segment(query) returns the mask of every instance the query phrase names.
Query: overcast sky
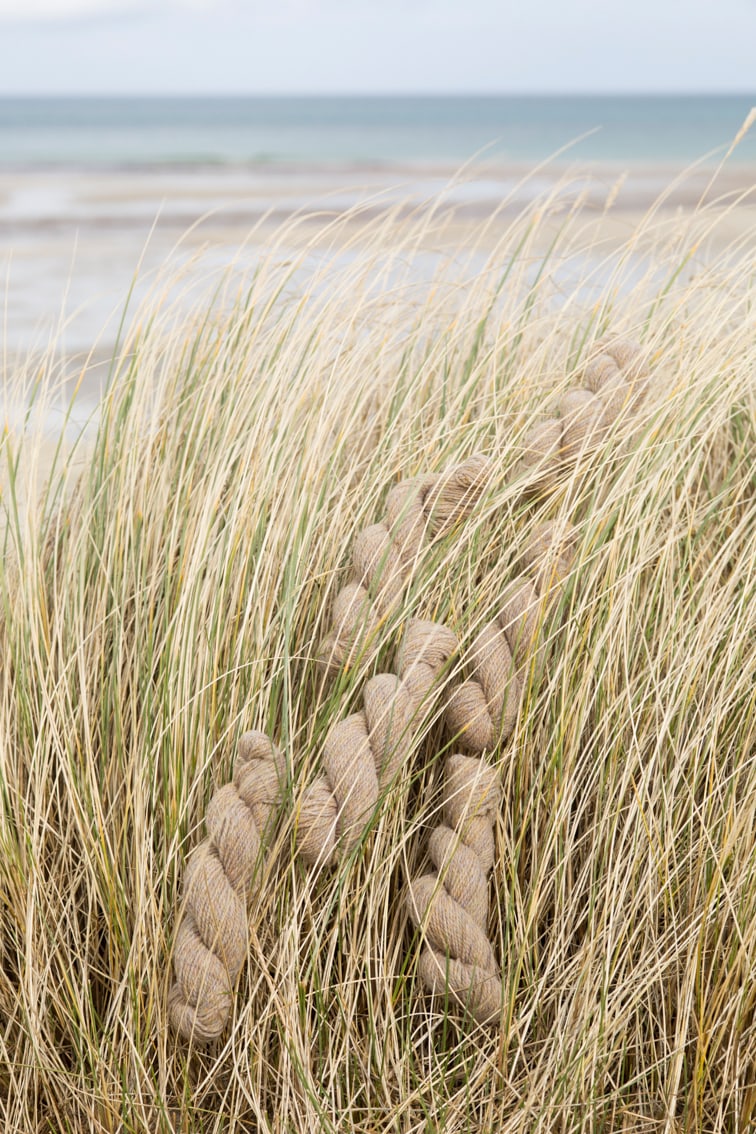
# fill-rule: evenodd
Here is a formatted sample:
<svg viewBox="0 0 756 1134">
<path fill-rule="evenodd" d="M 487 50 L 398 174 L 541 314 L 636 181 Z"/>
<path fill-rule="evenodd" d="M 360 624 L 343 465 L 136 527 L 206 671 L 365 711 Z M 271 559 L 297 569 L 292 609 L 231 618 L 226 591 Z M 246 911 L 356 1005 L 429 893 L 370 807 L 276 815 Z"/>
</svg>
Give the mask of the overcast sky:
<svg viewBox="0 0 756 1134">
<path fill-rule="evenodd" d="M 573 0 L 200 0 L 0 0 L 0 93 L 166 93 L 517 92 L 756 91 L 756 0 Z"/>
</svg>

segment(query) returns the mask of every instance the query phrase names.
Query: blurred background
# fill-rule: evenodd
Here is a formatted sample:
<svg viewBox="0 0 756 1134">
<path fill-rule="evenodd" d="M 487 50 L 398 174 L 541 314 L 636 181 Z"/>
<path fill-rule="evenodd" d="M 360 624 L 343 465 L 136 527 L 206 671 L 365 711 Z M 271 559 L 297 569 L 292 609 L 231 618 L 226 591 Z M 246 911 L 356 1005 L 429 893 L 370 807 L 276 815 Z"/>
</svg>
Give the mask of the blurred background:
<svg viewBox="0 0 756 1134">
<path fill-rule="evenodd" d="M 135 273 L 137 295 L 166 264 L 197 280 L 233 262 L 249 268 L 287 219 L 296 219 L 278 250 L 286 257 L 326 219 L 356 208 L 349 231 L 358 241 L 360 221 L 393 206 L 447 210 L 449 239 L 463 243 L 469 227 L 491 217 L 491 239 L 514 211 L 557 186 L 567 208 L 577 199 L 595 215 L 602 240 L 622 239 L 647 209 L 686 210 L 711 197 L 739 205 L 733 225 L 752 226 L 756 135 L 741 130 L 756 99 L 756 5 L 745 0 L 724 0 L 715 8 L 702 0 L 640 0 L 631 8 L 584 0 L 569 5 L 543 0 L 524 6 L 483 1 L 291 0 L 271 5 L 193 0 L 0 0 L 0 263 L 3 310 L 2 343 L 5 363 L 49 346 L 75 357 L 93 348 L 107 356 Z"/>
</svg>

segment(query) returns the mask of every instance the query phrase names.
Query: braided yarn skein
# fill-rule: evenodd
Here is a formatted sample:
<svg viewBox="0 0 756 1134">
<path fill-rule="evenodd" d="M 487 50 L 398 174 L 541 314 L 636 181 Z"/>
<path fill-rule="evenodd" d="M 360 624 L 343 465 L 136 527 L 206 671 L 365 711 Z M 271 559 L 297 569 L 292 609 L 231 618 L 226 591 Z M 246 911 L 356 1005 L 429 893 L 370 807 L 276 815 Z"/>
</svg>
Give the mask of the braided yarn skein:
<svg viewBox="0 0 756 1134">
<path fill-rule="evenodd" d="M 323 745 L 324 773 L 304 793 L 298 816 L 297 849 L 308 865 L 325 865 L 348 854 L 356 847 L 378 803 L 381 793 L 391 782 L 400 766 L 412 752 L 424 714 L 420 713 L 443 668 L 458 649 L 457 637 L 447 627 L 433 622 L 410 620 L 398 657 L 399 676 L 381 673 L 368 681 L 364 689 L 362 710 L 345 718 L 330 729 Z"/>
<path fill-rule="evenodd" d="M 495 470 L 492 460 L 477 453 L 445 473 L 420 477 L 397 484 L 388 495 L 385 521 L 362 530 L 354 541 L 349 579 L 335 597 L 332 614 L 333 628 L 320 645 L 319 658 L 327 674 L 332 675 L 358 657 L 368 663 L 375 651 L 380 627 L 398 606 L 409 574 L 427 536 L 434 538 L 446 533 L 473 511 Z M 582 385 L 564 392 L 559 403 L 559 416 L 541 419 L 526 434 L 523 454 L 514 469 L 515 477 L 525 475 L 528 488 L 553 489 L 564 471 L 588 444 L 597 443 L 624 410 L 635 406 L 644 395 L 648 378 L 644 352 L 638 344 L 622 339 L 600 341 L 581 373 Z"/>
<path fill-rule="evenodd" d="M 559 416 L 544 418 L 532 426 L 525 438 L 525 451 L 515 469 L 515 475 L 527 474 L 531 487 L 548 491 L 554 489 L 566 467 L 575 462 L 586 447 L 598 444 L 623 412 L 634 410 L 645 395 L 650 377 L 645 352 L 637 343 L 623 339 L 605 339 L 597 343 L 595 351 L 583 367 L 580 380 L 582 384 L 563 393 L 558 404 Z"/>
<path fill-rule="evenodd" d="M 169 993 L 169 1014 L 174 1029 L 185 1038 L 204 1043 L 221 1035 L 232 1009 L 233 988 L 246 955 L 248 935 L 247 904 L 259 866 L 259 857 L 270 835 L 271 820 L 281 803 L 286 777 L 285 759 L 264 733 L 248 732 L 241 739 L 233 781 L 214 793 L 205 818 L 209 836 L 194 852 L 187 868 L 183 917 L 176 932 L 173 954 L 175 981 Z M 439 673 L 459 647 L 454 633 L 442 625 L 414 620 L 409 624 L 400 654 L 400 677 L 381 673 L 365 685 L 362 710 L 333 726 L 325 739 L 323 758 L 326 772 L 304 792 L 298 823 L 299 852 L 308 864 L 327 865 L 356 847 L 384 790 L 412 749 L 419 727 L 419 711 L 437 681 Z"/>
<path fill-rule="evenodd" d="M 300 807 L 297 835 L 299 853 L 308 864 L 325 865 L 353 851 L 377 805 L 379 797 L 411 752 L 423 717 L 418 710 L 425 705 L 443 667 L 459 652 L 458 638 L 450 628 L 440 623 L 411 619 L 398 658 L 399 675 L 379 674 L 367 682 L 363 692 L 363 709 L 337 723 L 329 731 L 322 748 L 325 773 L 305 791 Z M 464 733 L 464 743 L 479 753 L 507 738 L 514 725 L 523 686 L 523 672 L 539 631 L 539 604 L 534 584 L 525 576 L 506 589 L 498 622 L 490 623 L 479 632 L 471 651 L 471 678 L 455 689 L 443 713 L 450 731 Z M 571 531 L 561 530 L 554 523 L 538 526 L 522 556 L 529 565 L 540 565 L 543 581 L 546 563 L 555 558 L 562 574 L 569 570 Z"/>
<path fill-rule="evenodd" d="M 529 669 L 534 661 L 537 674 L 542 666 L 541 626 L 549 608 L 556 604 L 573 559 L 574 528 L 551 521 L 538 525 L 530 536 L 520 557 L 524 571 L 507 585 L 500 599 L 497 618 L 488 622 L 478 631 L 465 657 L 469 677 L 456 686 L 448 696 L 443 714 L 447 730 L 473 752 L 480 753 L 494 748 L 509 737 L 516 721 Z"/>
<path fill-rule="evenodd" d="M 424 933 L 424 944 L 418 966 L 422 982 L 430 992 L 447 993 L 481 1023 L 489 1023 L 498 1016 L 501 999 L 501 973 L 487 934 L 488 908 L 488 874 L 494 863 L 493 823 L 500 797 L 499 776 L 483 759 L 455 753 L 447 759 L 443 792 L 443 821 L 430 835 L 429 853 L 436 872 L 424 875 L 411 884 L 408 904 L 411 918 Z"/>
<path fill-rule="evenodd" d="M 241 737 L 232 781 L 218 789 L 210 800 L 206 816 L 207 838 L 199 845 L 189 860 L 184 887 L 183 915 L 175 934 L 173 956 L 175 980 L 169 992 L 168 1005 L 171 1025 L 183 1038 L 205 1043 L 220 1036 L 232 1010 L 233 989 L 246 956 L 248 942 L 247 903 L 253 891 L 272 818 L 281 801 L 286 780 L 285 759 L 265 734 L 251 730 Z"/>
<path fill-rule="evenodd" d="M 481 455 L 474 456 L 442 474 L 431 474 L 401 482 L 389 492 L 386 507 L 386 519 L 361 531 L 354 540 L 349 579 L 336 596 L 332 612 L 333 629 L 320 645 L 319 658 L 327 674 L 332 675 L 358 658 L 367 662 L 373 656 L 380 627 L 400 603 L 406 582 L 426 536 L 437 537 L 449 531 L 474 509 L 493 470 L 491 460 Z"/>
<path fill-rule="evenodd" d="M 445 720 L 447 727 L 478 755 L 453 754 L 446 763 L 443 796 L 443 822 L 430 834 L 429 851 L 435 870 L 410 883 L 407 898 L 409 917 L 425 937 L 418 967 L 421 979 L 428 992 L 446 992 L 482 1025 L 498 1019 L 501 1001 L 501 975 L 486 929 L 488 914 L 488 874 L 494 863 L 493 823 L 499 796 L 499 776 L 484 754 L 510 735 L 519 706 L 529 654 L 539 650 L 540 622 L 538 607 L 551 606 L 559 596 L 572 560 L 572 529 L 543 524 L 529 541 L 523 556 L 527 571 L 507 588 L 497 621 L 488 624 L 477 636 L 471 654 L 472 676 L 455 690 L 446 705 Z"/>
<path fill-rule="evenodd" d="M 567 525 L 543 524 L 535 530 L 522 553 L 523 573 L 504 590 L 497 619 L 485 625 L 475 637 L 467 660 L 471 675 L 451 692 L 444 713 L 445 725 L 477 756 L 452 755 L 446 765 L 442 823 L 430 836 L 429 851 L 435 871 L 409 884 L 408 909 L 411 920 L 425 937 L 418 970 L 424 985 L 431 992 L 446 991 L 481 1024 L 497 1019 L 501 1001 L 501 976 L 485 929 L 488 915 L 488 874 L 494 862 L 493 819 L 499 777 L 484 755 L 512 733 L 530 665 L 535 661 L 537 673 L 542 665 L 541 624 L 546 603 L 552 607 L 561 596 L 573 555 L 573 530 Z M 568 391 L 561 400 L 562 418 L 539 423 L 524 465 L 537 467 L 541 484 L 556 478 L 563 460 L 577 457 L 583 446 L 606 430 L 626 407 L 633 407 L 643 395 L 648 375 L 637 345 L 624 342 L 609 343 L 584 369 L 586 389 Z"/>
</svg>

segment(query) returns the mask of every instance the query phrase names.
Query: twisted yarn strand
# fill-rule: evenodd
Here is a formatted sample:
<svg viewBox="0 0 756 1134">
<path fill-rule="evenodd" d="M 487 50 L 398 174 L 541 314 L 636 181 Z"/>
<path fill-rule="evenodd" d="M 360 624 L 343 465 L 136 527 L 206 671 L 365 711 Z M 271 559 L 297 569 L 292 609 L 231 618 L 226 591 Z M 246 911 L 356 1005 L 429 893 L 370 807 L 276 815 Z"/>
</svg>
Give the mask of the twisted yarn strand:
<svg viewBox="0 0 756 1134">
<path fill-rule="evenodd" d="M 542 624 L 545 614 L 558 603 L 572 562 L 574 535 L 569 525 L 541 524 L 530 537 L 521 557 L 524 572 L 504 590 L 496 619 L 481 627 L 466 658 L 469 675 L 448 697 L 444 717 L 448 730 L 476 755 L 452 755 L 446 763 L 442 823 L 430 834 L 429 851 L 435 870 L 409 884 L 407 901 L 410 918 L 424 936 L 418 972 L 427 991 L 448 994 L 482 1025 L 498 1018 L 501 1001 L 501 974 L 486 932 L 488 915 L 488 874 L 494 863 L 493 817 L 499 792 L 499 777 L 484 755 L 510 736 L 518 712 L 530 664 L 540 673 L 543 662 Z M 582 375 L 586 387 L 569 391 L 561 399 L 561 419 L 548 419 L 534 428 L 521 471 L 538 473 L 537 483 L 548 486 L 555 482 L 565 461 L 577 458 L 584 446 L 600 437 L 627 407 L 635 407 L 642 396 L 649 376 L 637 345 L 614 341 L 589 362 Z"/>
<path fill-rule="evenodd" d="M 332 615 L 333 628 L 320 645 L 319 659 L 327 674 L 332 675 L 359 658 L 368 661 L 373 657 L 382 623 L 398 608 L 409 575 L 425 540 L 445 534 L 473 511 L 495 470 L 492 460 L 478 453 L 443 474 L 430 474 L 400 483 L 391 490 L 387 500 L 385 521 L 364 529 L 354 540 L 350 576 L 334 600 Z M 564 392 L 559 403 L 559 416 L 541 419 L 526 434 L 523 454 L 514 469 L 515 476 L 525 476 L 528 489 L 553 489 L 568 465 L 575 462 L 586 447 L 599 442 L 624 409 L 635 406 L 644 394 L 648 377 L 644 354 L 639 345 L 625 340 L 601 341 L 581 372 L 583 385 Z"/>
<path fill-rule="evenodd" d="M 208 837 L 193 854 L 186 873 L 184 912 L 175 936 L 173 955 L 175 981 L 169 993 L 169 1009 L 172 1026 L 182 1037 L 204 1043 L 221 1035 L 232 1009 L 233 989 L 248 948 L 247 905 L 275 811 L 279 808 L 285 782 L 285 762 L 280 752 L 263 733 L 249 732 L 242 737 L 233 781 L 214 792 L 206 817 Z M 385 787 L 412 750 L 420 723 L 418 711 L 437 682 L 438 674 L 458 648 L 456 636 L 445 626 L 413 619 L 408 626 L 399 661 L 400 676 L 381 674 L 368 681 L 363 694 L 363 709 L 331 727 L 324 743 L 323 760 L 325 771 L 304 793 L 298 819 L 298 851 L 308 864 L 328 864 L 356 847 Z"/>
<path fill-rule="evenodd" d="M 484 754 L 510 735 L 518 712 L 530 655 L 541 652 L 540 631 L 545 610 L 551 608 L 571 565 L 573 529 L 545 523 L 535 530 L 523 556 L 527 571 L 506 588 L 497 620 L 485 625 L 475 638 L 468 661 L 472 676 L 453 691 L 446 704 L 445 725 L 479 756 L 455 754 L 447 760 L 443 793 L 443 822 L 430 834 L 429 851 L 435 870 L 409 884 L 407 902 L 410 918 L 424 936 L 418 972 L 428 992 L 446 992 L 482 1025 L 497 1019 L 501 1000 L 501 974 L 486 932 L 488 916 L 488 874 L 494 863 L 493 823 L 500 795 L 499 776 Z"/>
<path fill-rule="evenodd" d="M 411 619 L 400 651 L 398 663 L 399 676 L 381 673 L 368 681 L 364 689 L 362 710 L 345 718 L 330 729 L 323 746 L 324 773 L 305 791 L 300 807 L 297 832 L 299 853 L 308 864 L 325 865 L 350 853 L 358 843 L 385 787 L 391 782 L 401 764 L 411 753 L 422 718 L 418 711 L 437 681 L 439 673 L 459 647 L 456 637 L 445 625 Z"/>
<path fill-rule="evenodd" d="M 636 408 L 646 393 L 649 377 L 646 354 L 638 344 L 625 339 L 601 340 L 596 346 L 596 351 L 582 369 L 580 386 L 568 390 L 561 396 L 558 408 L 559 416 L 544 418 L 532 426 L 525 438 L 525 451 L 515 469 L 516 475 L 526 474 L 531 487 L 548 491 L 554 489 L 566 467 L 575 462 L 584 450 L 599 443 L 621 415 Z"/>
<path fill-rule="evenodd" d="M 429 992 L 449 992 L 478 1022 L 487 1023 L 498 1016 L 501 997 L 501 974 L 487 932 L 488 908 L 488 874 L 494 863 L 493 823 L 500 797 L 499 776 L 485 761 L 456 753 L 447 760 L 443 793 L 443 821 L 433 832 L 429 841 L 429 852 L 436 871 L 425 875 L 410 884 L 408 899 L 409 912 L 415 924 L 423 929 L 424 944 L 419 963 L 419 974 Z"/>
<path fill-rule="evenodd" d="M 226 1026 L 232 1007 L 233 989 L 246 956 L 248 939 L 247 910 L 272 818 L 281 801 L 286 774 L 284 757 L 265 734 L 251 730 L 241 737 L 232 781 L 218 789 L 210 800 L 206 817 L 207 837 L 196 849 L 189 860 L 184 885 L 183 915 L 175 934 L 173 956 L 175 980 L 169 992 L 168 1003 L 172 1026 L 183 1037 L 204 1043 L 218 1037 Z"/>
<path fill-rule="evenodd" d="M 320 645 L 319 658 L 327 673 L 334 674 L 357 658 L 368 659 L 373 655 L 378 632 L 385 619 L 398 608 L 408 576 L 427 536 L 437 537 L 449 531 L 473 510 L 493 471 L 492 461 L 481 455 L 476 455 L 442 474 L 432 474 L 402 482 L 389 491 L 385 522 L 374 524 L 358 534 L 353 544 L 350 577 L 335 598 L 332 617 L 333 629 Z"/>
</svg>

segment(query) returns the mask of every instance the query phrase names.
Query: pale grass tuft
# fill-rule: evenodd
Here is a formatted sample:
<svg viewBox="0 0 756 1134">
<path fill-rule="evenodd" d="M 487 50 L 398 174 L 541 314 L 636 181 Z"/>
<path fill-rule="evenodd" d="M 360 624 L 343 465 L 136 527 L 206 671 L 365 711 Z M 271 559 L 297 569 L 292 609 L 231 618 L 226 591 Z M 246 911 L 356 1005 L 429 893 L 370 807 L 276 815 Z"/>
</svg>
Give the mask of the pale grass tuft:
<svg viewBox="0 0 756 1134">
<path fill-rule="evenodd" d="M 194 317 L 158 296 L 130 324 L 101 413 L 78 445 L 55 452 L 45 492 L 39 440 L 21 423 L 9 424 L 3 439 L 4 566 L 0 620 L 0 1114 L 5 1131 L 693 1131 L 745 1131 L 756 1119 L 756 352 L 752 237 L 705 255 L 729 215 L 727 202 L 681 219 L 653 209 L 617 248 L 599 242 L 589 213 L 560 209 L 557 191 L 520 215 L 485 221 L 466 251 L 428 263 L 428 248 L 446 237 L 444 213 L 392 214 L 327 226 L 288 258 L 274 249 L 245 282 L 230 274 Z M 391 788 L 358 850 L 338 868 L 308 874 L 290 855 L 300 791 L 316 775 L 324 732 L 356 703 L 367 669 L 358 665 L 326 690 L 314 660 L 355 532 L 380 517 L 388 488 L 400 477 L 442 469 L 480 449 L 494 456 L 503 473 L 471 520 L 423 558 L 401 614 L 387 621 L 380 663 L 391 662 L 401 621 L 410 613 L 446 620 L 467 641 L 493 614 L 526 532 L 556 515 L 578 526 L 577 557 L 541 687 L 529 686 L 515 736 L 499 755 L 505 802 L 498 817 L 490 931 L 505 982 L 501 1027 L 476 1028 L 423 995 L 403 887 L 427 866 L 426 838 L 439 814 L 444 749 L 438 717 L 428 726 L 418 759 Z M 268 729 L 290 760 L 291 790 L 251 924 L 249 952 L 227 1038 L 190 1053 L 168 1029 L 166 997 L 183 870 L 213 788 L 229 778 L 237 738 L 247 728 Z M 577 377 L 581 361 L 606 331 L 642 340 L 655 372 L 648 400 L 544 497 L 526 503 L 507 479 L 528 428 Z M 39 397 L 57 380 L 50 361 Z"/>
</svg>

